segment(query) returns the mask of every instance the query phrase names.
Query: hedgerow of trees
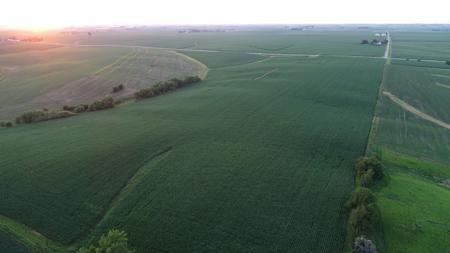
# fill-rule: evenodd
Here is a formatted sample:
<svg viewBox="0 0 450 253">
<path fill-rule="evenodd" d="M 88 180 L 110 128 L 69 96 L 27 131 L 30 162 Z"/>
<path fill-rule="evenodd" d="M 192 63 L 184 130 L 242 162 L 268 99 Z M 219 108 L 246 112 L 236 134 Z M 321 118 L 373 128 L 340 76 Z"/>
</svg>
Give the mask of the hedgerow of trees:
<svg viewBox="0 0 450 253">
<path fill-rule="evenodd" d="M 185 87 L 199 82 L 202 80 L 197 76 L 190 76 L 182 80 L 175 78 L 168 81 L 162 82 L 159 83 L 151 87 L 142 89 L 136 92 L 135 94 L 135 98 L 138 99 L 150 98 L 155 96 L 159 96 L 160 95 L 176 89 Z"/>
<path fill-rule="evenodd" d="M 85 247 L 80 248 L 76 253 L 134 253 L 135 251 L 129 248 L 127 234 L 123 231 L 115 229 L 111 229 L 108 233 L 101 236 L 100 240 L 96 244 Z"/>
<path fill-rule="evenodd" d="M 109 96 L 89 104 L 83 104 L 71 106 L 67 105 L 63 106 L 61 110 L 52 110 L 50 111 L 46 109 L 26 112 L 19 116 L 15 120 L 16 124 L 25 124 L 61 118 L 68 117 L 85 112 L 90 112 L 108 109 L 112 108 L 122 101 L 116 101 L 111 97 Z M 135 93 L 135 99 L 141 99 L 148 98 L 160 95 L 176 89 L 188 86 L 199 82 L 202 80 L 197 76 L 190 76 L 183 79 L 179 79 L 175 78 L 164 82 L 161 82 L 149 88 L 141 89 Z M 13 126 L 12 122 L 0 122 L 0 127 L 11 127 Z M 113 88 L 113 92 L 117 92 L 124 89 L 124 85 L 121 84 Z"/>
<path fill-rule="evenodd" d="M 44 110 L 36 110 L 28 112 L 26 112 L 19 116 L 15 118 L 16 124 L 25 124 L 38 122 L 68 117 L 75 115 L 73 112 L 62 110 L 54 110 L 50 111 L 46 109 L 42 109 Z"/>
<path fill-rule="evenodd" d="M 2 127 L 9 128 L 13 126 L 13 123 L 10 121 L 0 121 L 0 127 Z"/>
<path fill-rule="evenodd" d="M 347 229 L 347 237 L 352 240 L 352 251 L 358 253 L 377 253 L 374 243 L 362 236 L 369 235 L 375 231 L 375 224 L 380 221 L 377 213 L 376 198 L 369 188 L 368 188 L 384 178 L 384 174 L 381 159 L 377 156 L 373 156 L 369 157 L 365 156 L 358 159 L 355 164 L 355 178 L 357 186 L 345 206 L 348 212 Z"/>
</svg>

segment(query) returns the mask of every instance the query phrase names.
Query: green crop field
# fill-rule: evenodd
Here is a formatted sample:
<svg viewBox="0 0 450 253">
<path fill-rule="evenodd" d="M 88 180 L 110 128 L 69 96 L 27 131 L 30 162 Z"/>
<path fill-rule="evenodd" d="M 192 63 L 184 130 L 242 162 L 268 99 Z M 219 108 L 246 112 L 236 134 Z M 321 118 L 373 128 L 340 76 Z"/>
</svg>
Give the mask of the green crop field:
<svg viewBox="0 0 450 253">
<path fill-rule="evenodd" d="M 359 29 L 343 27 L 292 30 L 281 27 L 245 27 L 223 31 L 187 32 L 181 28 L 98 29 L 88 36 L 87 30 L 48 33 L 44 44 L 0 44 L 0 119 L 10 119 L 23 111 L 92 102 L 100 97 L 129 98 L 137 90 L 171 78 L 198 75 L 205 79 L 201 83 L 146 100 L 129 100 L 109 110 L 80 114 L 70 118 L 0 129 L 0 252 L 67 253 L 93 241 L 114 227 L 126 231 L 131 245 L 138 252 L 339 252 L 350 249 L 345 243 L 348 215 L 345 204 L 355 187 L 354 162 L 360 156 L 373 153 L 380 154 L 387 177 L 371 189 L 376 195 L 381 227 L 375 236 L 381 253 L 413 252 L 445 253 L 449 250 L 450 171 L 450 67 L 443 62 L 450 54 L 447 47 L 450 39 L 449 33 L 397 28 L 392 34 L 392 50 L 383 58 L 385 46 L 361 45 L 361 39 L 374 39 L 374 33 L 385 29 Z M 112 87 L 123 83 L 126 90 L 112 94 Z"/>
<path fill-rule="evenodd" d="M 101 97 L 108 95 L 115 97 L 126 97 L 131 95 L 138 89 L 148 87 L 160 81 L 178 77 L 184 77 L 190 75 L 204 75 L 205 67 L 182 55 L 166 51 L 135 48 L 61 47 L 49 50 L 36 50 L 17 53 L 0 54 L 0 119 L 12 118 L 20 113 L 29 110 L 47 108 L 58 108 L 64 105 L 76 105 L 82 103 L 90 103 Z M 112 88 L 120 84 L 125 85 L 125 89 L 119 93 L 112 95 Z"/>
<path fill-rule="evenodd" d="M 353 188 L 352 163 L 364 152 L 384 61 L 376 59 L 305 57 L 278 57 L 207 55 L 192 51 L 189 55 L 212 65 L 208 79 L 199 85 L 146 101 L 126 104 L 113 110 L 83 115 L 68 119 L 17 127 L 0 131 L 0 169 L 2 174 L 0 186 L 4 198 L 0 199 L 1 213 L 38 231 L 48 238 L 67 245 L 79 242 L 90 236 L 91 229 L 94 236 L 111 227 L 124 228 L 129 234 L 130 242 L 140 253 L 149 248 L 159 251 L 275 251 L 332 252 L 343 248 L 346 218 L 343 205 Z"/>
<path fill-rule="evenodd" d="M 107 44 L 134 45 L 186 49 L 217 50 L 231 52 L 295 53 L 300 54 L 346 55 L 381 56 L 385 47 L 374 47 L 361 45 L 359 44 L 362 39 L 371 39 L 374 32 L 365 30 L 363 31 L 343 29 L 341 30 L 318 30 L 292 31 L 284 29 L 274 28 L 254 28 L 233 30 L 225 32 L 210 32 L 188 33 L 179 34 L 178 29 L 173 28 L 163 29 L 149 29 L 143 28 L 134 30 L 108 30 L 95 32 L 92 36 L 88 36 L 87 32 L 79 33 L 74 35 L 57 33 L 48 36 L 48 40 L 52 42 L 71 44 L 75 43 L 80 45 L 89 44 L 94 44 L 98 45 Z"/>
<path fill-rule="evenodd" d="M 450 50 L 449 46 L 450 40 L 450 32 L 436 32 L 414 31 L 400 31 L 398 32 L 393 32 L 392 35 L 394 41 L 393 46 L 393 57 L 417 59 L 450 60 Z"/>
<path fill-rule="evenodd" d="M 397 252 L 446 253 L 450 248 L 449 232 L 450 226 L 449 212 L 450 194 L 450 118 L 450 70 L 443 62 L 423 62 L 394 60 L 391 65 L 387 65 L 384 74 L 383 90 L 378 103 L 375 122 L 376 136 L 372 150 L 380 154 L 389 175 L 385 185 L 376 188 L 376 193 L 384 230 L 385 245 L 387 252 Z M 450 37 L 445 33 L 417 32 L 405 32 L 393 34 L 393 55 L 396 57 L 432 59 L 445 59 L 449 54 L 444 47 Z"/>
</svg>

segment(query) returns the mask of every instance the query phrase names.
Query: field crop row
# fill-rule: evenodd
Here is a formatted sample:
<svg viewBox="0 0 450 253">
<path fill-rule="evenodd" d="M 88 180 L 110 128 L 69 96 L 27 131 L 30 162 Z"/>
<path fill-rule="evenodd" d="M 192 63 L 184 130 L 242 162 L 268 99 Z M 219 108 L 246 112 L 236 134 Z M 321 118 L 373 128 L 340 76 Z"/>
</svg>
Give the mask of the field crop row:
<svg viewBox="0 0 450 253">
<path fill-rule="evenodd" d="M 211 70 L 208 80 L 199 85 L 150 100 L 123 105 L 112 110 L 51 122 L 47 122 L 0 131 L 0 167 L 1 173 L 0 186 L 3 196 L 0 200 L 0 212 L 35 229 L 51 239 L 68 244 L 88 236 L 91 228 L 95 228 L 94 234 L 98 234 L 111 227 L 120 227 L 129 233 L 132 245 L 142 252 L 150 248 L 163 251 L 302 251 L 333 252 L 343 247 L 345 235 L 345 215 L 343 204 L 353 188 L 352 164 L 356 158 L 364 152 L 383 64 L 381 60 L 320 58 L 274 58 L 267 61 Z M 278 70 L 263 78 L 254 79 L 275 68 Z M 133 186 L 124 193 L 122 189 L 132 182 Z"/>
</svg>

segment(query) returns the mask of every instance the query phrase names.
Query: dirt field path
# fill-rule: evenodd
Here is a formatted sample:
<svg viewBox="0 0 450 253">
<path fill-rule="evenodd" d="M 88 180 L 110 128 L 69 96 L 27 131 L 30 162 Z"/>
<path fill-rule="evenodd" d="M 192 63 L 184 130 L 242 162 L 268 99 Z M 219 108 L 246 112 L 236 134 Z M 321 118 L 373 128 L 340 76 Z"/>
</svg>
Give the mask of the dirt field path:
<svg viewBox="0 0 450 253">
<path fill-rule="evenodd" d="M 387 96 L 390 99 L 405 110 L 423 119 L 433 123 L 442 127 L 450 130 L 450 124 L 447 123 L 433 117 L 415 108 L 391 93 L 387 91 L 383 91 L 383 95 Z"/>
<path fill-rule="evenodd" d="M 262 75 L 255 78 L 254 80 L 259 80 L 278 70 L 278 68 L 274 68 L 276 69 L 273 69 L 267 72 Z"/>
<path fill-rule="evenodd" d="M 438 86 L 445 88 L 449 88 L 450 90 L 450 85 L 443 84 L 438 82 L 434 83 Z"/>
</svg>

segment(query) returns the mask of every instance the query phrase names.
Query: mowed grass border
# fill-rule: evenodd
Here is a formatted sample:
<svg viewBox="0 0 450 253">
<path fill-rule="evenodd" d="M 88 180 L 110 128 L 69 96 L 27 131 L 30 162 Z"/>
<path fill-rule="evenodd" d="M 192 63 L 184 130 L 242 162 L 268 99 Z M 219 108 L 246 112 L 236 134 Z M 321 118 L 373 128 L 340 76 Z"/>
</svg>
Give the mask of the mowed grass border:
<svg viewBox="0 0 450 253">
<path fill-rule="evenodd" d="M 0 214 L 0 230 L 6 233 L 7 235 L 12 236 L 32 252 L 35 253 L 67 253 L 69 252 L 68 248 L 45 237 L 41 234 L 31 228 L 28 227 L 15 221 Z"/>
</svg>

